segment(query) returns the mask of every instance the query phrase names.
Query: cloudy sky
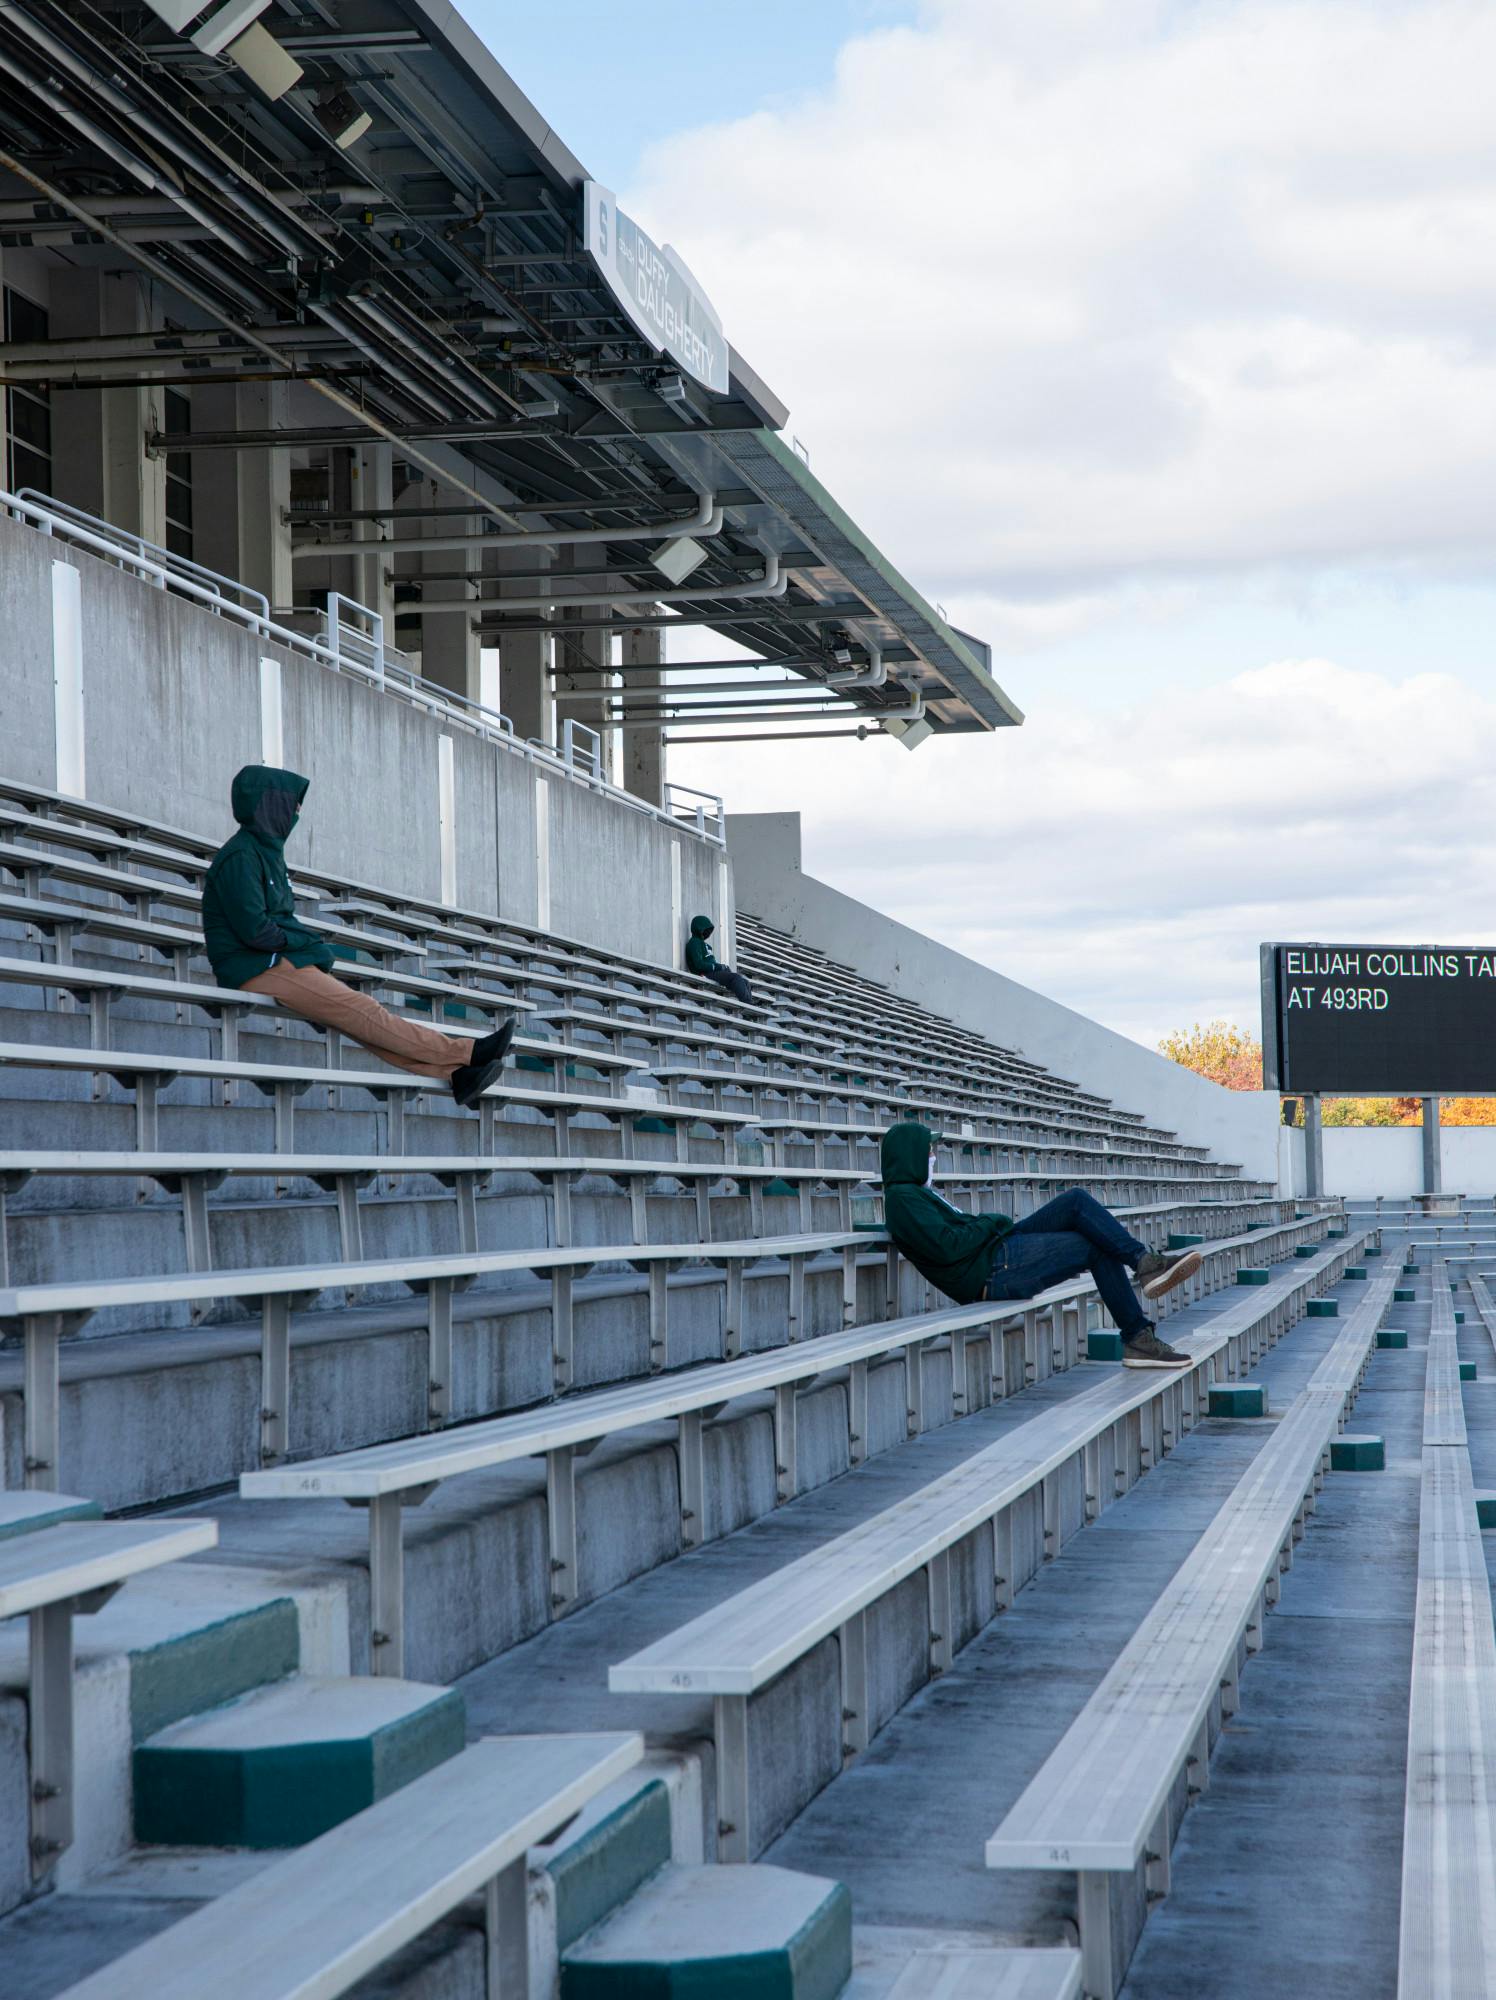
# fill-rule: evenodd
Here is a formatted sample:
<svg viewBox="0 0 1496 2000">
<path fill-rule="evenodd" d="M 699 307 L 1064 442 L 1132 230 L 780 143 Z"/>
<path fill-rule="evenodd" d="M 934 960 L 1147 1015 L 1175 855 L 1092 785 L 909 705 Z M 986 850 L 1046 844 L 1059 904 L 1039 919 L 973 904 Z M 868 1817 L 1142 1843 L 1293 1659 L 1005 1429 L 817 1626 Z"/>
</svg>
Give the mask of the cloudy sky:
<svg viewBox="0 0 1496 2000">
<path fill-rule="evenodd" d="M 534 27 L 499 0 L 464 0 L 481 33 L 586 164 L 691 262 L 738 346 L 784 399 L 815 471 L 925 593 L 995 645 L 997 677 L 1029 716 L 1024 728 L 968 741 L 677 752 L 674 774 L 726 794 L 730 809 L 801 809 L 810 871 L 1142 1040 L 1215 1013 L 1256 1025 L 1256 945 L 1265 937 L 1489 940 L 1496 752 L 1496 117 L 1496 8 L 1357 0 L 751 0 L 552 0 Z"/>
</svg>

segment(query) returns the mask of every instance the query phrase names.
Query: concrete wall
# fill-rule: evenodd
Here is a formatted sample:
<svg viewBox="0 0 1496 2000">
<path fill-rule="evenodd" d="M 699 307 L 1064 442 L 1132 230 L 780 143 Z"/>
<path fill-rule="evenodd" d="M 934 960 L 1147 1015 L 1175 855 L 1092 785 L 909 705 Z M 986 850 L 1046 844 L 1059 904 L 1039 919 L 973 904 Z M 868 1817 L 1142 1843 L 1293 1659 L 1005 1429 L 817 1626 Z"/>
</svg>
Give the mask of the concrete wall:
<svg viewBox="0 0 1496 2000">
<path fill-rule="evenodd" d="M 1218 1160 L 1239 1164 L 1250 1176 L 1273 1180 L 1278 1175 L 1278 1098 L 1273 1093 L 1228 1093 L 1139 1045 L 890 919 L 803 873 L 799 814 L 730 815 L 727 835 L 739 907 L 788 932 L 915 1002 L 1046 1066 L 1056 1074 L 1178 1133 L 1183 1142 L 1208 1146 Z"/>
<path fill-rule="evenodd" d="M 52 562 L 63 559 L 81 573 L 86 791 L 94 801 L 217 840 L 233 830 L 226 803 L 232 774 L 243 763 L 261 761 L 260 659 L 281 661 L 283 761 L 314 780 L 292 858 L 382 888 L 437 899 L 441 894 L 438 795 L 438 739 L 454 741 L 458 906 L 541 924 L 583 942 L 656 962 L 678 964 L 682 942 L 672 901 L 672 848 L 678 849 L 685 914 L 701 909 L 719 918 L 721 848 L 534 764 L 518 753 L 263 640 L 225 619 L 11 520 L 0 518 L 0 706 L 4 776 L 51 789 L 57 781 L 52 648 Z M 537 861 L 537 779 L 548 775 L 549 900 L 541 910 Z"/>
<path fill-rule="evenodd" d="M 1405 1196 L 1424 1191 L 1421 1127 L 1337 1127 L 1323 1131 L 1325 1193 L 1352 1199 Z M 1442 1185 L 1448 1192 L 1469 1195 L 1496 1195 L 1496 1127 L 1442 1127 Z M 1291 1134 L 1302 1158 L 1303 1134 Z"/>
</svg>

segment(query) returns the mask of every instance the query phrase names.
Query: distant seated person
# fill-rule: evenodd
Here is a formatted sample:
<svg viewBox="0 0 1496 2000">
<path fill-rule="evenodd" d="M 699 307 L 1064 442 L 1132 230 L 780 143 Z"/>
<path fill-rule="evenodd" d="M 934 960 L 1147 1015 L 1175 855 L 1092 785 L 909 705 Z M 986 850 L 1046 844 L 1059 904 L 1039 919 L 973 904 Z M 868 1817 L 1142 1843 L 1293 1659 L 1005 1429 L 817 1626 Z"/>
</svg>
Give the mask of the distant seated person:
<svg viewBox="0 0 1496 2000">
<path fill-rule="evenodd" d="M 298 920 L 284 856 L 284 843 L 298 819 L 310 780 L 291 771 L 247 765 L 233 779 L 230 804 L 241 829 L 215 854 L 206 879 L 201 907 L 207 951 L 218 984 L 268 995 L 291 1013 L 350 1037 L 398 1070 L 448 1083 L 457 1104 L 470 1109 L 499 1076 L 515 1028 L 513 1016 L 481 1038 L 452 1037 L 393 1015 L 370 996 L 329 975 L 337 955 L 324 937 Z"/>
<path fill-rule="evenodd" d="M 690 971 L 711 981 L 743 1002 L 751 1002 L 753 998 L 751 984 L 743 974 L 718 962 L 709 942 L 715 927 L 712 919 L 705 915 L 696 915 L 691 922 L 691 934 L 685 947 L 685 962 Z"/>
<path fill-rule="evenodd" d="M 1199 1251 L 1153 1252 L 1129 1233 L 1102 1204 L 1080 1188 L 1061 1194 L 1018 1222 L 1000 1214 L 970 1215 L 934 1191 L 931 1133 L 925 1126 L 911 1121 L 893 1124 L 882 1137 L 881 1150 L 885 1226 L 898 1249 L 929 1282 L 957 1303 L 1028 1298 L 1088 1271 L 1122 1339 L 1124 1366 L 1139 1368 L 1187 1367 L 1191 1358 L 1160 1340 L 1127 1275 L 1130 1267 L 1145 1298 L 1158 1298 L 1189 1278 L 1202 1264 Z"/>
</svg>

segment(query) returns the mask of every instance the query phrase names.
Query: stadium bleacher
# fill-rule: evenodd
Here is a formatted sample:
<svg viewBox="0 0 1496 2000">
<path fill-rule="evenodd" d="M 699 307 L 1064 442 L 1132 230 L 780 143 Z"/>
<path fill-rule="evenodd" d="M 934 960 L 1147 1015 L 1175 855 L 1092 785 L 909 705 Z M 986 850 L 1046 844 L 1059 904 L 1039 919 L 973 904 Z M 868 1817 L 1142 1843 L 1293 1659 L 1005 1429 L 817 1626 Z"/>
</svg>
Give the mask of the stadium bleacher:
<svg viewBox="0 0 1496 2000">
<path fill-rule="evenodd" d="M 771 1512 L 786 1518 L 839 1473 L 856 1474 L 1073 1379 L 1107 1330 L 1084 1282 L 1003 1306 L 951 1307 L 902 1266 L 877 1228 L 876 1138 L 890 1116 L 934 1118 L 941 1186 L 960 1202 L 1026 1212 L 1071 1180 L 1120 1205 L 1149 1242 L 1205 1238 L 1202 1272 L 1169 1303 L 1199 1320 L 1184 1378 L 1106 1376 L 919 1488 L 899 1507 L 806 1558 L 806 1625 L 727 1600 L 714 1616 L 750 1643 L 749 1679 L 714 1687 L 717 1804 L 740 1794 L 740 1818 L 700 1853 L 753 1859 L 785 1799 L 761 1813 L 763 1743 L 749 1754 L 751 1695 L 783 1687 L 834 1631 L 849 1755 L 887 1718 L 879 1606 L 918 1573 L 934 1605 L 931 1674 L 1085 1522 L 1162 1460 L 1208 1411 L 1210 1382 L 1245 1375 L 1371 1238 L 1292 1205 L 1173 1137 L 744 920 L 741 947 L 760 1000 L 735 1010 L 690 977 L 477 916 L 416 908 L 357 884 L 301 880 L 312 907 L 358 917 L 340 940 L 380 997 L 459 1027 L 467 1009 L 520 1008 L 526 1025 L 480 1120 L 253 1000 L 207 983 L 190 917 L 206 853 L 171 829 L 10 786 L 7 860 L 27 886 L 3 908 L 3 1068 L 11 1149 L 1 1158 L 11 1354 L 0 1357 L 13 1522 L 40 1561 L 63 1506 L 127 1508 L 172 1525 L 184 1503 L 217 1548 L 178 1569 L 157 1651 L 183 1659 L 141 1733 L 99 1743 L 86 1673 L 78 1685 L 92 1755 L 78 1775 L 72 1842 L 44 1831 L 6 1895 L 33 1927 L 81 1881 L 142 1851 L 139 1829 L 221 1824 L 220 1802 L 189 1804 L 205 1728 L 220 1753 L 295 1769 L 299 1728 L 265 1692 L 345 1676 L 355 1736 L 365 1685 L 392 1688 L 415 1813 L 446 1685 L 710 1545 Z M 1003 1554 L 983 1595 L 956 1584 L 981 1533 Z M 399 1825 L 398 1793 L 376 1790 L 344 1825 Z M 225 1937 L 257 1907 L 246 1885 L 208 1907 Z M 328 1497 L 367 1513 L 357 1554 Z M 93 842 L 110 869 L 76 865 Z M 166 1975 L 147 1947 L 139 1977 Z"/>
</svg>

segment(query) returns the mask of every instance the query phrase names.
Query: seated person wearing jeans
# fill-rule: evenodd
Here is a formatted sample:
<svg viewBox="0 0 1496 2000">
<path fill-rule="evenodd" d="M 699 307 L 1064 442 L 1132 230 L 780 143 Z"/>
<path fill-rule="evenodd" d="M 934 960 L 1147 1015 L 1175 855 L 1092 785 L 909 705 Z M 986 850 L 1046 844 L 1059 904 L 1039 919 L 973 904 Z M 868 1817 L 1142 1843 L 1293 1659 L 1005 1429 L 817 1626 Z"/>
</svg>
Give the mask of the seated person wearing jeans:
<svg viewBox="0 0 1496 2000">
<path fill-rule="evenodd" d="M 1122 1337 L 1124 1366 L 1141 1368 L 1188 1366 L 1191 1358 L 1160 1340 L 1127 1275 L 1130 1266 L 1145 1298 L 1158 1298 L 1200 1268 L 1199 1251 L 1153 1252 L 1132 1236 L 1101 1203 L 1080 1188 L 1064 1192 L 1018 1222 L 999 1214 L 969 1215 L 936 1192 L 932 1183 L 931 1132 L 921 1124 L 911 1121 L 891 1125 L 881 1141 L 885 1225 L 897 1247 L 929 1282 L 958 1303 L 1030 1297 L 1087 1271 Z"/>
</svg>

